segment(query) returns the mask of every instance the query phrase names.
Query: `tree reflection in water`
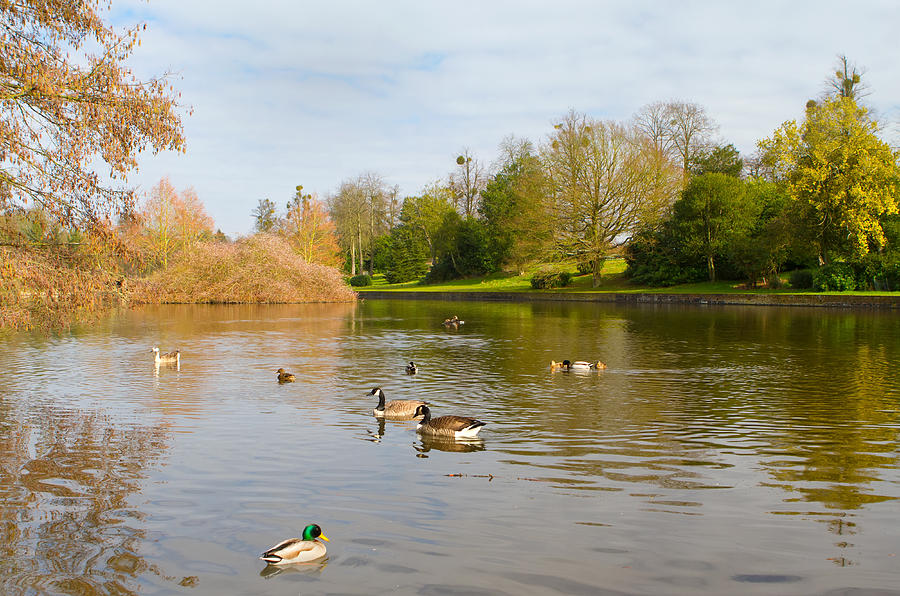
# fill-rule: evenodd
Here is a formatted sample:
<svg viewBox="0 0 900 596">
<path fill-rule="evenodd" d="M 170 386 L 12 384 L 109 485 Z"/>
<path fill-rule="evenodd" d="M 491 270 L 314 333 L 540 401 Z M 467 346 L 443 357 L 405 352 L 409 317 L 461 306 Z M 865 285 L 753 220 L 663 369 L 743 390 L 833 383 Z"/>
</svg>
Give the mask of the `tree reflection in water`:
<svg viewBox="0 0 900 596">
<path fill-rule="evenodd" d="M 27 591 L 96 594 L 137 594 L 139 576 L 149 572 L 181 585 L 190 585 L 197 579 L 167 577 L 157 566 L 148 564 L 139 553 L 140 545 L 147 538 L 141 527 L 142 513 L 128 502 L 140 490 L 141 482 L 167 449 L 168 431 L 162 427 L 115 424 L 106 416 L 69 410 L 33 411 L 27 420 L 20 420 L 9 403 L 0 402 L 0 553 L 0 593 Z"/>
</svg>

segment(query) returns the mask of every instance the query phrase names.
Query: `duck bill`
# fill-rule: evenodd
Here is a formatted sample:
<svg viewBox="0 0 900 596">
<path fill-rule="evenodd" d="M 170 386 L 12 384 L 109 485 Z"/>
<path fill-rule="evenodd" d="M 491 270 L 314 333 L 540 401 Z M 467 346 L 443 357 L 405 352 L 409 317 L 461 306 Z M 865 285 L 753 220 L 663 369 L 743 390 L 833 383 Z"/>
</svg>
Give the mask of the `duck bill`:
<svg viewBox="0 0 900 596">
<path fill-rule="evenodd" d="M 318 537 L 328 542 L 330 542 L 330 540 L 323 534 L 322 534 Z"/>
</svg>

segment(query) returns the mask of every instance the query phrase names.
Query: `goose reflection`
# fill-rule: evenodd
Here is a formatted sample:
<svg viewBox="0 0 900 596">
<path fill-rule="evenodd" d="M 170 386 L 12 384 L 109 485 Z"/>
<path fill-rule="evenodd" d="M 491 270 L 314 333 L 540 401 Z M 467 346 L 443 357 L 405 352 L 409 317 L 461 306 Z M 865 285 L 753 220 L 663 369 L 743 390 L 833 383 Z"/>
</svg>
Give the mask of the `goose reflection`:
<svg viewBox="0 0 900 596">
<path fill-rule="evenodd" d="M 412 445 L 419 454 L 427 453 L 433 449 L 448 452 L 472 452 L 485 450 L 485 444 L 484 440 L 479 438 L 467 439 L 451 439 L 439 437 L 425 436 L 420 436 L 420 443 Z"/>
<path fill-rule="evenodd" d="M 366 429 L 367 437 L 365 437 L 365 440 L 377 443 L 381 441 L 385 434 L 385 429 L 386 427 L 384 418 L 378 418 L 377 423 L 378 427 L 377 430 Z"/>
<path fill-rule="evenodd" d="M 276 565 L 268 564 L 260 571 L 259 575 L 267 580 L 283 573 L 295 574 L 312 579 L 319 577 L 328 563 L 327 555 L 324 559 L 303 563 L 297 563 Z"/>
</svg>

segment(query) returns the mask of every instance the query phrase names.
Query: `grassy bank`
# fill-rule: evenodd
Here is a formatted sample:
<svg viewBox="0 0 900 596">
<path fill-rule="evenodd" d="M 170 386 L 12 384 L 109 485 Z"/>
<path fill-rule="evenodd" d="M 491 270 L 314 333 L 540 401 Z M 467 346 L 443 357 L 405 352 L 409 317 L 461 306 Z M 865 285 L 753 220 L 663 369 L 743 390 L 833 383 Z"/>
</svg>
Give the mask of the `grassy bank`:
<svg viewBox="0 0 900 596">
<path fill-rule="evenodd" d="M 434 292 L 515 292 L 590 293 L 645 294 L 776 294 L 881 296 L 893 296 L 900 300 L 900 293 L 879 291 L 817 292 L 810 290 L 796 290 L 787 285 L 779 289 L 761 288 L 748 288 L 743 284 L 732 281 L 702 282 L 665 287 L 650 287 L 631 283 L 625 276 L 626 262 L 622 259 L 612 259 L 607 262 L 602 273 L 600 287 L 592 288 L 592 274 L 578 274 L 574 263 L 566 268 L 573 276 L 569 286 L 551 290 L 533 290 L 530 281 L 536 267 L 520 275 L 503 273 L 425 285 L 415 281 L 398 284 L 388 284 L 382 275 L 375 274 L 372 286 L 357 288 L 363 296 L 366 291 L 393 291 Z"/>
</svg>

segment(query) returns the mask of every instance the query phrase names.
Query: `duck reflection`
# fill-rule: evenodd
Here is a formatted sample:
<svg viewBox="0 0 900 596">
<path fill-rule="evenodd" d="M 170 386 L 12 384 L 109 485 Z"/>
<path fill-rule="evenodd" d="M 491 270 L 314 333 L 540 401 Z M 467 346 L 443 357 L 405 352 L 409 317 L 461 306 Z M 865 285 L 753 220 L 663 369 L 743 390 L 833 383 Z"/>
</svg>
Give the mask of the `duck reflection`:
<svg viewBox="0 0 900 596">
<path fill-rule="evenodd" d="M 154 372 L 157 377 L 160 375 L 160 370 L 180 371 L 180 361 L 176 362 L 168 363 L 167 362 L 159 363 L 154 363 Z"/>
<path fill-rule="evenodd" d="M 297 574 L 311 579 L 320 577 L 328 562 L 328 556 L 321 559 L 304 563 L 298 563 L 274 565 L 268 564 L 260 571 L 259 575 L 266 579 L 270 579 L 283 573 Z"/>
<path fill-rule="evenodd" d="M 420 443 L 414 445 L 415 450 L 420 454 L 428 453 L 431 449 L 448 452 L 472 452 L 485 450 L 485 443 L 483 439 L 476 438 L 463 440 L 459 439 L 452 439 L 437 437 L 425 436 L 419 435 Z"/>
</svg>

